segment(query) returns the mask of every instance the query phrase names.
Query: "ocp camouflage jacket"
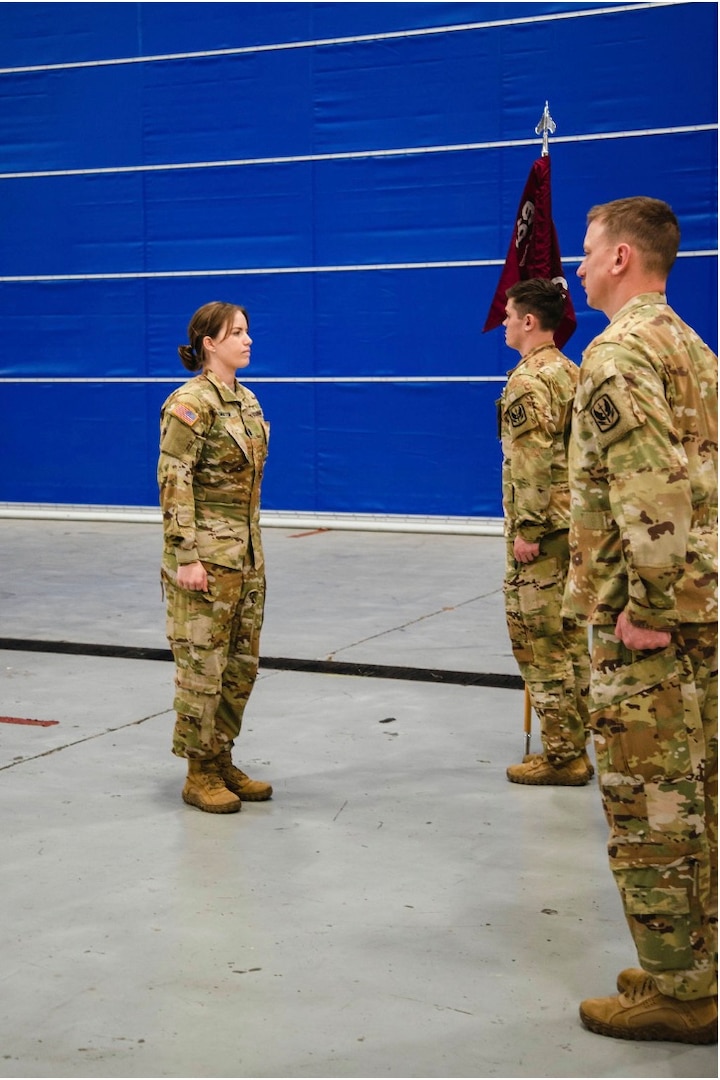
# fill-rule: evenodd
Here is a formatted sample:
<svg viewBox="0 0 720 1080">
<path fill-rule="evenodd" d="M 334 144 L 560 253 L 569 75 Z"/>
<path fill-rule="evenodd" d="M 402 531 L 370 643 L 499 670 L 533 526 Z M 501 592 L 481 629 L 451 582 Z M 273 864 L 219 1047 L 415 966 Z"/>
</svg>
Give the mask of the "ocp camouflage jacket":
<svg viewBox="0 0 720 1080">
<path fill-rule="evenodd" d="M 240 569 L 249 550 L 256 568 L 262 567 L 263 559 L 259 523 L 261 481 L 266 457 L 269 430 L 255 395 L 237 382 L 233 391 L 210 372 L 191 379 L 168 396 L 161 409 L 161 433 L 158 479 L 163 517 L 165 557 L 178 564 L 200 561 Z"/>
<path fill-rule="evenodd" d="M 607 328 L 584 351 L 574 408 L 570 452 L 571 522 L 571 565 L 565 601 L 566 612 L 598 624 L 613 624 L 621 610 L 638 626 L 661 630 L 679 623 L 715 622 L 717 612 L 717 358 L 690 327 L 683 323 L 659 292 L 636 296 L 617 313 Z"/>
<path fill-rule="evenodd" d="M 502 490 L 506 537 L 511 540 L 518 534 L 531 543 L 537 543 L 543 536 L 569 527 L 569 498 L 567 456 L 572 404 L 578 377 L 578 367 L 551 344 L 539 346 L 527 353 L 510 373 L 499 406 L 503 455 Z"/>
</svg>

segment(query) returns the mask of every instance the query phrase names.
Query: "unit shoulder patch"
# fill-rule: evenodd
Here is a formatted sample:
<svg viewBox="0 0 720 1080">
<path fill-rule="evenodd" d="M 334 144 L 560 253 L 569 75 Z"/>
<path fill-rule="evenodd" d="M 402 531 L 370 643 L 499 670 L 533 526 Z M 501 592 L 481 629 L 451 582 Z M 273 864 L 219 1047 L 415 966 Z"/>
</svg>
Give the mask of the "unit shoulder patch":
<svg viewBox="0 0 720 1080">
<path fill-rule="evenodd" d="M 605 434 L 611 431 L 620 421 L 620 413 L 614 404 L 611 396 L 607 393 L 603 393 L 592 402 L 590 410 L 592 416 L 600 432 Z"/>
<path fill-rule="evenodd" d="M 510 423 L 513 428 L 517 428 L 523 426 L 527 423 L 527 412 L 523 403 L 521 401 L 509 407 L 508 414 Z"/>
<path fill-rule="evenodd" d="M 539 421 L 535 404 L 531 394 L 525 393 L 520 396 L 516 396 L 505 405 L 504 414 L 510 436 L 513 440 L 527 432 L 533 430 L 539 426 Z"/>
<path fill-rule="evenodd" d="M 605 382 L 591 398 L 587 408 L 599 445 L 605 447 L 621 439 L 631 431 L 642 426 L 644 419 L 639 415 L 629 388 L 622 378 L 615 378 Z"/>
</svg>

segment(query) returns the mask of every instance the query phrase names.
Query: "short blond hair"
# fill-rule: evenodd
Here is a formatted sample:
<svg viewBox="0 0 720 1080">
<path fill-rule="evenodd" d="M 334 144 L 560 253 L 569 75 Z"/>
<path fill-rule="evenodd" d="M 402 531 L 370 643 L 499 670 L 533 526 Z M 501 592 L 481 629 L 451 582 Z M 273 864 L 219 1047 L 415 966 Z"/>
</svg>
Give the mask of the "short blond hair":
<svg viewBox="0 0 720 1080">
<path fill-rule="evenodd" d="M 667 277 L 674 263 L 680 243 L 680 230 L 678 221 L 670 206 L 664 201 L 645 196 L 636 196 L 616 200 L 592 207 L 587 216 L 588 224 L 595 222 L 602 226 L 608 239 L 617 242 L 627 241 L 633 244 L 640 250 L 646 270 Z"/>
</svg>

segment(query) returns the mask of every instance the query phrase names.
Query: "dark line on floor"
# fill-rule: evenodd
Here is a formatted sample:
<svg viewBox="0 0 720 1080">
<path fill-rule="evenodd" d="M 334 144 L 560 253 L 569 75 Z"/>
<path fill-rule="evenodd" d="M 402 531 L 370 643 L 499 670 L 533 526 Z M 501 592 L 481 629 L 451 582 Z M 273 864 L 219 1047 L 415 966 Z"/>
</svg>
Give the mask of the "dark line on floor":
<svg viewBox="0 0 720 1080">
<path fill-rule="evenodd" d="M 274 669 L 376 678 L 384 678 L 472 686 L 488 686 L 509 689 L 523 689 L 524 684 L 520 676 L 450 670 L 407 667 L 375 664 L 268 657 L 260 659 L 260 666 Z"/>
<path fill-rule="evenodd" d="M 469 686 L 481 686 L 505 689 L 523 689 L 524 683 L 520 676 L 486 673 L 362 663 L 276 657 L 260 657 L 260 669 L 267 669 L 373 678 L 381 678 Z M 0 650 L 94 656 L 113 658 L 164 661 L 173 661 L 170 649 L 28 639 L 0 638 Z"/>
</svg>

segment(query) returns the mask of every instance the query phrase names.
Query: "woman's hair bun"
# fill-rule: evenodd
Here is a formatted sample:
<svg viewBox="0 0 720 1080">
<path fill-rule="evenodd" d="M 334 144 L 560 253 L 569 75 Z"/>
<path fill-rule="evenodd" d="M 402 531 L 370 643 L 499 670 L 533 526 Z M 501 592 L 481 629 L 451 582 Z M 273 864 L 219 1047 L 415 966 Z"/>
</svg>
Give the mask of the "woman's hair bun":
<svg viewBox="0 0 720 1080">
<path fill-rule="evenodd" d="M 192 346 L 186 344 L 178 347 L 178 354 L 184 367 L 190 371 L 197 371 L 201 365 L 200 360 Z"/>
</svg>

